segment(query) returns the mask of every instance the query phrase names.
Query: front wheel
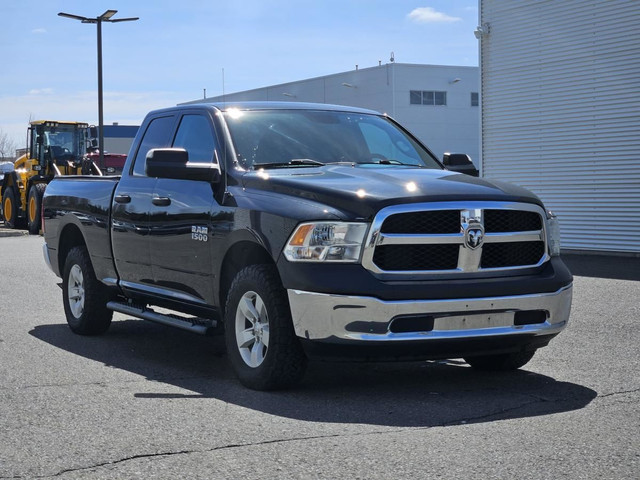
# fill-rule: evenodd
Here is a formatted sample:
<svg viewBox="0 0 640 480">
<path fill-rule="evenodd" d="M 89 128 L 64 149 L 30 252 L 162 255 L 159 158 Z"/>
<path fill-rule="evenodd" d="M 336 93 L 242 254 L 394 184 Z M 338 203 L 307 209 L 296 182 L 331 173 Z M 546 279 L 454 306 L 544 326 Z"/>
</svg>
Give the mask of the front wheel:
<svg viewBox="0 0 640 480">
<path fill-rule="evenodd" d="M 14 187 L 7 187 L 4 192 L 2 197 L 3 215 L 4 222 L 6 227 L 11 228 L 15 228 L 17 223 L 17 219 L 18 213 L 17 209 L 16 196 L 15 192 Z"/>
<path fill-rule="evenodd" d="M 69 326 L 73 332 L 82 335 L 98 335 L 104 333 L 109 327 L 111 323 L 113 312 L 105 307 L 109 299 L 107 288 L 101 283 L 96 278 L 87 249 L 83 245 L 71 249 L 67 256 L 63 272 L 63 301 L 66 318 Z"/>
<path fill-rule="evenodd" d="M 230 288 L 225 308 L 225 338 L 230 362 L 241 383 L 247 387 L 257 390 L 273 390 L 289 387 L 300 381 L 305 372 L 307 360 L 294 331 L 288 301 L 275 267 L 270 265 L 255 265 L 244 268 L 237 274 Z"/>
<path fill-rule="evenodd" d="M 527 351 L 505 354 L 465 357 L 465 361 L 474 368 L 478 370 L 489 371 L 506 371 L 519 369 L 530 361 L 535 354 L 535 350 Z"/>
<path fill-rule="evenodd" d="M 29 234 L 38 234 L 40 230 L 41 218 L 42 201 L 45 189 L 47 184 L 41 183 L 32 185 L 29 191 L 27 205 L 27 223 Z"/>
</svg>

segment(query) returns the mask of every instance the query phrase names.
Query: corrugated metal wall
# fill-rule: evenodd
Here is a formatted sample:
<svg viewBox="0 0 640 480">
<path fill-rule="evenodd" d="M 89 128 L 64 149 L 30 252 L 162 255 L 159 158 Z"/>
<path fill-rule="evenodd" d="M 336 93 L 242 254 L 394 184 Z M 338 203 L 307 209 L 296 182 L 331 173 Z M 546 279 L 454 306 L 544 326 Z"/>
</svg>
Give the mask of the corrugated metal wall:
<svg viewBox="0 0 640 480">
<path fill-rule="evenodd" d="M 560 217 L 563 249 L 629 252 L 640 253 L 640 1 L 565 0 L 549 1 L 480 0 L 480 22 L 489 24 L 489 33 L 481 37 L 482 147 L 483 175 L 488 178 L 501 179 L 525 186 L 538 194 Z"/>
</svg>

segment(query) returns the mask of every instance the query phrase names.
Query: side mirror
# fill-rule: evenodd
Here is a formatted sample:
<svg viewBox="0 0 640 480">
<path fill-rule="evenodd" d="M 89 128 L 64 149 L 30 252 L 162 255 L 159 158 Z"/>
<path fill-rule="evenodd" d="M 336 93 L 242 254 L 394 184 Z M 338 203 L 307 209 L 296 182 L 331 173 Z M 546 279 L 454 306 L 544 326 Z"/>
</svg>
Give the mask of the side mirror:
<svg viewBox="0 0 640 480">
<path fill-rule="evenodd" d="M 479 171 L 474 165 L 468 154 L 448 153 L 449 152 L 443 154 L 443 163 L 446 168 L 451 171 L 462 173 L 472 176 L 479 177 Z"/>
<path fill-rule="evenodd" d="M 98 133 L 98 128 L 94 126 L 92 126 L 88 128 L 89 136 L 90 137 L 95 139 L 98 138 L 99 134 Z"/>
<path fill-rule="evenodd" d="M 145 172 L 150 177 L 206 181 L 212 183 L 217 183 L 220 179 L 220 172 L 218 164 L 208 163 L 188 163 L 188 153 L 185 149 L 179 148 L 159 148 L 149 150 L 146 157 Z"/>
</svg>

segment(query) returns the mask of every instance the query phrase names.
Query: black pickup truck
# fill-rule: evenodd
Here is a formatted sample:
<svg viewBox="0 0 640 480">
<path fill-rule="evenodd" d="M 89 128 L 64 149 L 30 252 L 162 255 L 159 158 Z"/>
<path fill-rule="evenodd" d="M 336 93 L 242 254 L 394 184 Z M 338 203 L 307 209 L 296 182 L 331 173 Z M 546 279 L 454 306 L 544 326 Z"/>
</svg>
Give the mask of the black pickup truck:
<svg viewBox="0 0 640 480">
<path fill-rule="evenodd" d="M 525 189 L 450 171 L 417 139 L 386 115 L 355 108 L 299 103 L 187 104 L 149 113 L 133 143 L 121 177 L 62 177 L 52 181 L 44 195 L 45 259 L 55 274 L 62 278 L 64 311 L 71 330 L 82 335 L 102 334 L 109 328 L 113 311 L 201 333 L 224 333 L 230 362 L 241 382 L 252 389 L 271 389 L 287 387 L 302 379 L 308 358 L 375 360 L 461 358 L 477 369 L 518 369 L 567 325 L 571 306 L 572 276 L 559 257 L 558 222 L 537 197 Z M 449 163 L 468 168 L 460 155 L 452 155 Z"/>
</svg>

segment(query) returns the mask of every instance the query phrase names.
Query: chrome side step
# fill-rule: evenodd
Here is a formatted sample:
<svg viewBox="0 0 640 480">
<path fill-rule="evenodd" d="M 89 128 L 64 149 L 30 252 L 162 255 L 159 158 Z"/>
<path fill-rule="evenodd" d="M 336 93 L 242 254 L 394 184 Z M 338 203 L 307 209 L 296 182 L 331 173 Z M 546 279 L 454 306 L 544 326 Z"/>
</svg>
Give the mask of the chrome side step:
<svg viewBox="0 0 640 480">
<path fill-rule="evenodd" d="M 215 320 L 196 317 L 184 317 L 172 314 L 161 314 L 148 307 L 140 307 L 129 304 L 116 301 L 109 301 L 106 306 L 111 310 L 161 324 L 203 335 L 205 335 L 218 325 Z"/>
</svg>

